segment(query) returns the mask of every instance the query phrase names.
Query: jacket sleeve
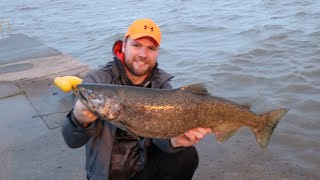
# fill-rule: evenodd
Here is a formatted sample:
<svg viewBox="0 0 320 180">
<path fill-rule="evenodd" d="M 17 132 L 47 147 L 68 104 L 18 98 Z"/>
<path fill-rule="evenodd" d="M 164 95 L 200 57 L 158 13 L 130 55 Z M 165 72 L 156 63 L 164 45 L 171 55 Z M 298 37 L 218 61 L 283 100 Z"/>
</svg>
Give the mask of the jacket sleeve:
<svg viewBox="0 0 320 180">
<path fill-rule="evenodd" d="M 170 153 L 175 153 L 180 151 L 186 148 L 183 147 L 173 148 L 171 144 L 170 139 L 152 139 L 153 144 L 154 144 L 160 149 L 165 152 Z"/>
<path fill-rule="evenodd" d="M 73 110 L 71 110 L 71 111 L 67 116 L 62 127 L 62 134 L 65 141 L 67 145 L 71 148 L 78 148 L 86 144 L 89 140 L 95 133 L 99 133 L 96 127 L 97 122 L 98 120 L 92 123 L 87 127 L 85 128 L 80 125 L 75 118 L 73 114 Z M 89 71 L 91 72 L 87 73 L 83 80 L 83 82 L 87 82 L 92 83 L 97 82 L 96 79 L 95 75 L 96 75 L 95 71 Z"/>
<path fill-rule="evenodd" d="M 93 133 L 100 133 L 98 132 L 97 132 L 95 127 L 96 125 L 96 123 L 92 123 L 87 127 L 85 128 L 80 125 L 77 121 L 73 115 L 73 109 L 67 116 L 62 128 L 62 133 L 65 141 L 67 145 L 71 148 L 77 148 L 81 147 L 87 143 L 90 138 L 95 134 Z"/>
</svg>

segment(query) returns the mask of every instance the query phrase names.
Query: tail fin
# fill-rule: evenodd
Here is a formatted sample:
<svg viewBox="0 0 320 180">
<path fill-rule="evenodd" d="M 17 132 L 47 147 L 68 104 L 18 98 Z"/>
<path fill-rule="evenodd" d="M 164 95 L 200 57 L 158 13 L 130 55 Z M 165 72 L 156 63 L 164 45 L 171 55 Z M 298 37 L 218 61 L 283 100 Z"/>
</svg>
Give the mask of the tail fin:
<svg viewBox="0 0 320 180">
<path fill-rule="evenodd" d="M 252 129 L 258 142 L 260 146 L 264 149 L 268 146 L 269 141 L 274 130 L 278 123 L 281 119 L 288 111 L 288 109 L 278 109 L 267 113 L 261 114 L 262 117 L 266 123 L 265 123 L 263 127 L 259 127 L 256 129 Z"/>
</svg>

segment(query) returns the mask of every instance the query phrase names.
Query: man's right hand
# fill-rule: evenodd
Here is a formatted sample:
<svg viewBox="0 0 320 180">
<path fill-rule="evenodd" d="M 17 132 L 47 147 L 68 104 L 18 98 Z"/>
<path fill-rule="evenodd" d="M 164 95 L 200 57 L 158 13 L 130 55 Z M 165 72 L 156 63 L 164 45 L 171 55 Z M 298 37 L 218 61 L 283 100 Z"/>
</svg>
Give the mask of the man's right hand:
<svg viewBox="0 0 320 180">
<path fill-rule="evenodd" d="M 87 127 L 89 124 L 97 119 L 97 115 L 96 117 L 92 112 L 90 112 L 84 104 L 79 100 L 77 100 L 76 104 L 75 104 L 73 112 L 74 116 L 79 123 L 84 127 Z"/>
</svg>

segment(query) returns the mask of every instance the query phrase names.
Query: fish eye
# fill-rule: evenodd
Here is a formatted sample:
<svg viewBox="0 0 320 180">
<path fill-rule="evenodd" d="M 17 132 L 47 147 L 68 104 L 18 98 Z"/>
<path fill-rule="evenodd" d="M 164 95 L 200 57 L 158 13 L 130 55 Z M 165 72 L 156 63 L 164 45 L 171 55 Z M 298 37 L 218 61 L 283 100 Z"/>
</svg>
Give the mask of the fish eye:
<svg viewBox="0 0 320 180">
<path fill-rule="evenodd" d="M 90 94 L 90 98 L 93 99 L 95 99 L 95 94 Z"/>
</svg>

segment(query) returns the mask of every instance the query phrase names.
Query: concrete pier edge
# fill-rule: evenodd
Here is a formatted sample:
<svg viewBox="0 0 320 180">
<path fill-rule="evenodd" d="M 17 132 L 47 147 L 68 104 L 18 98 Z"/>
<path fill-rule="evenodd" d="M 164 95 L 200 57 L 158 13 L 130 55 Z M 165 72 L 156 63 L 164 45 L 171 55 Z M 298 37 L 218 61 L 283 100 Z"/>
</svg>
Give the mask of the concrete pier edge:
<svg viewBox="0 0 320 180">
<path fill-rule="evenodd" d="M 14 34 L 9 37 L 0 40 L 0 112 L 2 116 L 0 130 L 0 179 L 45 179 L 49 180 L 60 179 L 86 179 L 84 167 L 85 156 L 83 148 L 77 149 L 70 149 L 65 144 L 61 134 L 61 126 L 66 115 L 72 108 L 74 96 L 70 93 L 66 93 L 56 88 L 53 84 L 53 79 L 58 76 L 73 75 L 81 77 L 91 68 L 89 66 L 57 50 L 45 45 L 38 40 L 22 34 Z"/>
</svg>

